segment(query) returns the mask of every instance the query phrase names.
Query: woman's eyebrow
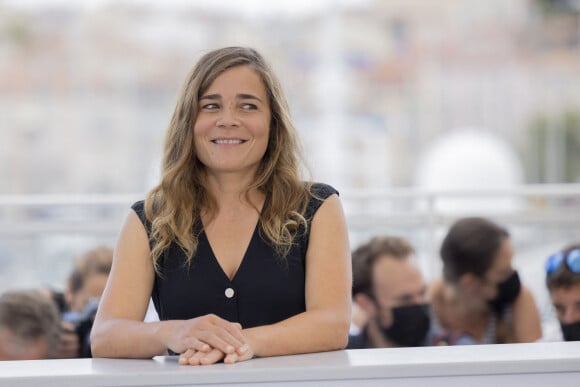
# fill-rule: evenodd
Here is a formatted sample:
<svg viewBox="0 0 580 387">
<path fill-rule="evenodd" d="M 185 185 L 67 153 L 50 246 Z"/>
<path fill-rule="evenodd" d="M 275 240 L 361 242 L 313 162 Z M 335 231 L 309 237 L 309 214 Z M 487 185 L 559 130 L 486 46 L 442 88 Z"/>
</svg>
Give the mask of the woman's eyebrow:
<svg viewBox="0 0 580 387">
<path fill-rule="evenodd" d="M 221 99 L 221 95 L 217 94 L 209 94 L 201 97 L 200 100 L 203 99 L 217 100 Z"/>
<path fill-rule="evenodd" d="M 262 100 L 256 96 L 251 94 L 242 93 L 235 96 L 239 99 L 252 99 L 256 100 L 260 102 L 262 102 Z"/>
<path fill-rule="evenodd" d="M 249 99 L 258 100 L 256 101 L 262 102 L 262 100 L 258 97 L 254 95 L 245 93 L 241 93 L 236 95 L 237 100 L 238 99 Z M 204 99 L 215 100 L 219 100 L 222 98 L 220 94 L 210 94 L 200 97 L 200 100 Z"/>
</svg>

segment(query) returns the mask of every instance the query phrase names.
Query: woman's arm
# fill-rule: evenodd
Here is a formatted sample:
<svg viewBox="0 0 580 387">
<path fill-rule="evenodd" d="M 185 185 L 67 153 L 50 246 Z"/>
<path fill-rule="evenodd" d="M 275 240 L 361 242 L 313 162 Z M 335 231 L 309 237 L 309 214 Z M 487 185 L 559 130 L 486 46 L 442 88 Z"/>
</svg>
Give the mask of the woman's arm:
<svg viewBox="0 0 580 387">
<path fill-rule="evenodd" d="M 243 332 L 255 356 L 267 356 L 293 354 L 342 349 L 347 345 L 350 322 L 352 274 L 351 260 L 346 222 L 340 201 L 337 195 L 331 195 L 322 205 L 316 213 L 311 223 L 310 238 L 306 258 L 306 282 L 305 286 L 306 308 L 305 312 L 275 324 L 247 329 Z"/>
<path fill-rule="evenodd" d="M 119 236 L 115 249 L 112 268 L 100 303 L 91 334 L 91 348 L 93 357 L 149 358 L 153 356 L 165 353 L 168 348 L 178 353 L 182 352 L 189 348 L 194 348 L 201 351 L 209 351 L 211 347 L 220 349 L 225 353 L 230 353 L 243 346 L 244 341 L 239 324 L 230 323 L 216 316 L 211 315 L 189 320 L 179 320 L 145 323 L 143 321 L 151 294 L 155 273 L 151 259 L 148 238 L 144 227 L 136 214 L 131 210 Z"/>
<path fill-rule="evenodd" d="M 542 333 L 541 326 L 541 321 L 538 309 L 532 294 L 527 287 L 522 286 L 520 294 L 513 304 L 513 324 L 515 340 L 522 343 L 529 342 L 533 342 L 541 338 Z"/>
</svg>

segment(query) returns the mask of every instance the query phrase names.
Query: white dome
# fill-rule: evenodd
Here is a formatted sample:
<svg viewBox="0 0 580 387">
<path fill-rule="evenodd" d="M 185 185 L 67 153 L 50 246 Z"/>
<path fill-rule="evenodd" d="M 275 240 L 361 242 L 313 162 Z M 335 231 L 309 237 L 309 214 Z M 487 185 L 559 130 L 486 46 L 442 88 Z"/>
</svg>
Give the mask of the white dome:
<svg viewBox="0 0 580 387">
<path fill-rule="evenodd" d="M 454 131 L 439 138 L 419 160 L 416 176 L 416 184 L 418 188 L 430 191 L 457 192 L 457 191 L 484 192 L 480 197 L 472 195 L 461 197 L 456 196 L 438 200 L 435 209 L 442 212 L 464 213 L 501 212 L 514 210 L 520 207 L 520 203 L 517 197 L 511 196 L 485 196 L 485 190 L 501 190 L 523 184 L 523 170 L 519 160 L 513 149 L 506 142 L 484 130 L 466 129 Z"/>
</svg>

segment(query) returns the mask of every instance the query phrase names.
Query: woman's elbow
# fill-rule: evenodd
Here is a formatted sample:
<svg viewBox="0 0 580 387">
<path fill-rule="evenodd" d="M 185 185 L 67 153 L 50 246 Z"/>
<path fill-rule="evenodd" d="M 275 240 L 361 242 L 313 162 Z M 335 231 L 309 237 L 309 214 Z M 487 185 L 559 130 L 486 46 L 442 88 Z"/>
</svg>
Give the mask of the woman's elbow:
<svg viewBox="0 0 580 387">
<path fill-rule="evenodd" d="M 106 357 L 104 352 L 103 349 L 102 341 L 102 336 L 99 332 L 99 331 L 93 328 L 90 335 L 90 344 L 92 357 Z"/>
<path fill-rule="evenodd" d="M 113 357 L 109 350 L 108 351 L 109 346 L 107 343 L 107 333 L 102 324 L 94 324 L 90 336 L 90 344 L 92 357 L 98 358 L 99 357 Z"/>
<path fill-rule="evenodd" d="M 341 316 L 334 319 L 332 323 L 332 329 L 327 330 L 333 334 L 329 338 L 329 342 L 330 350 L 339 350 L 343 349 L 347 346 L 350 326 L 350 320 L 349 315 L 345 317 Z"/>
</svg>

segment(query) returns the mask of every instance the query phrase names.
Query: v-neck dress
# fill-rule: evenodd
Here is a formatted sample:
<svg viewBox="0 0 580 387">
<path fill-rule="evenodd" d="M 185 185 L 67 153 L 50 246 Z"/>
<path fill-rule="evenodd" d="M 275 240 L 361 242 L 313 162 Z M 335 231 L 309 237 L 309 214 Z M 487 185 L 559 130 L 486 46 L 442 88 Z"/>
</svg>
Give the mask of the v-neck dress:
<svg viewBox="0 0 580 387">
<path fill-rule="evenodd" d="M 198 247 L 188 268 L 185 264 L 185 255 L 176 243 L 172 244 L 159 260 L 160 271 L 156 274 L 152 294 L 152 299 L 160 320 L 188 319 L 212 313 L 231 322 L 239 322 L 243 328 L 247 328 L 275 323 L 305 311 L 305 294 L 306 252 L 308 248 L 311 220 L 325 199 L 338 192 L 331 186 L 315 182 L 310 189 L 316 197 L 310 199 L 305 215 L 308 223 L 308 229 L 301 228 L 293 246 L 288 255 L 283 258 L 277 256 L 274 248 L 260 233 L 261 223 L 258 221 L 244 256 L 234 277 L 230 280 L 217 261 L 200 221 L 196 222 L 193 231 L 199 234 Z M 138 201 L 132 207 L 144 225 L 150 238 L 150 224 L 145 218 L 143 201 Z M 268 205 L 268 197 L 264 205 Z"/>
</svg>

